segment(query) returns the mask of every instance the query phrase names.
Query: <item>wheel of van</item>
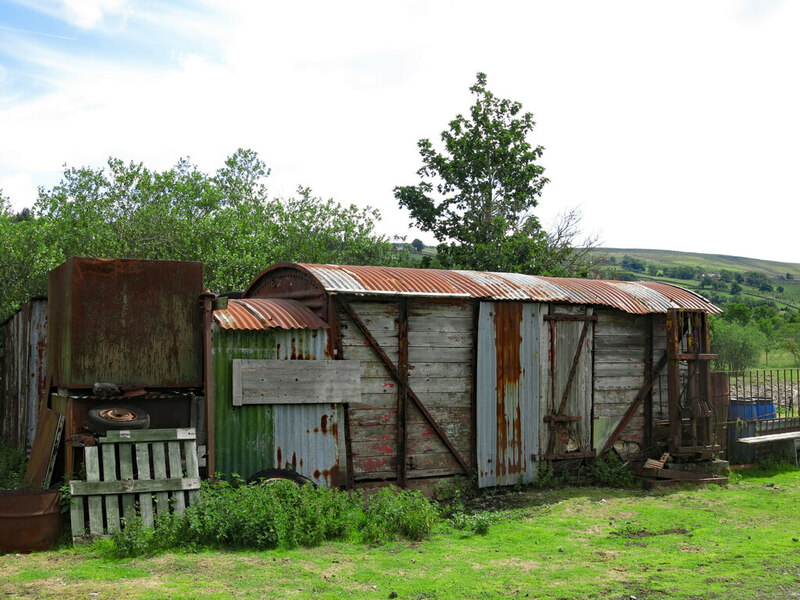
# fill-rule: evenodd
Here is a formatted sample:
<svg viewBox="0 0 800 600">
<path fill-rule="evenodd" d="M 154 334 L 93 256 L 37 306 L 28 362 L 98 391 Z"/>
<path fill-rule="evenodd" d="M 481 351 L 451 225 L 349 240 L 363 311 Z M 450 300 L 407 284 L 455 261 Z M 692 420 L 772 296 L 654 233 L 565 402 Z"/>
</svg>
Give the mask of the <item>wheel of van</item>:
<svg viewBox="0 0 800 600">
<path fill-rule="evenodd" d="M 246 480 L 248 484 L 268 484 L 272 482 L 281 480 L 290 481 L 299 486 L 310 484 L 317 488 L 315 483 L 310 479 L 294 471 L 287 469 L 277 469 L 273 468 L 260 471 L 254 474 Z"/>
<path fill-rule="evenodd" d="M 104 434 L 110 430 L 138 430 L 150 428 L 150 416 L 144 409 L 135 406 L 116 404 L 93 407 L 88 410 L 86 421 L 87 428 L 95 434 Z"/>
</svg>

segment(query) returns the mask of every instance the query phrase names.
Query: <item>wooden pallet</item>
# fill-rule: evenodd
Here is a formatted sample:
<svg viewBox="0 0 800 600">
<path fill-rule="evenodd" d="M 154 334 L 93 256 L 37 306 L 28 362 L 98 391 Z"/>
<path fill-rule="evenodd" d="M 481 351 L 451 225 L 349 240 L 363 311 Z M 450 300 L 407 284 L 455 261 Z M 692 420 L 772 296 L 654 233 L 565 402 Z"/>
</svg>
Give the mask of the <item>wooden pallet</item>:
<svg viewBox="0 0 800 600">
<path fill-rule="evenodd" d="M 73 499 L 70 513 L 73 538 L 75 542 L 111 534 L 120 529 L 122 520 L 138 513 L 147 527 L 154 527 L 156 515 L 168 512 L 182 513 L 187 505 L 196 500 L 200 484 L 196 446 L 196 433 L 194 429 L 156 429 L 152 430 L 109 431 L 105 437 L 97 439 L 99 445 L 85 448 L 86 481 L 69 481 Z"/>
</svg>

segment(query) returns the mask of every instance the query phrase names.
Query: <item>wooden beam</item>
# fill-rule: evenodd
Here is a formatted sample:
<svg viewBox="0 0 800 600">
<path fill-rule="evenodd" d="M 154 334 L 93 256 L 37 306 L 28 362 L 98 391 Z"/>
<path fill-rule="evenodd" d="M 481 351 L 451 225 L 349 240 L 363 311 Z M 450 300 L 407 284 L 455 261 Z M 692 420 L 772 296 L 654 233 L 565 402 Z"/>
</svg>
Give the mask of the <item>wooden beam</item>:
<svg viewBox="0 0 800 600">
<path fill-rule="evenodd" d="M 581 315 L 559 314 L 547 314 L 542 318 L 546 321 L 566 321 L 581 322 L 585 321 L 590 322 L 597 322 L 598 318 L 596 315 Z"/>
<path fill-rule="evenodd" d="M 397 484 L 402 488 L 406 488 L 407 466 L 407 416 L 409 375 L 408 364 L 408 303 L 406 298 L 401 298 L 398 302 L 398 371 L 403 382 L 397 388 L 397 405 L 396 430 L 398 454 L 397 469 Z"/>
<path fill-rule="evenodd" d="M 351 307 L 348 302 L 340 298 L 339 303 L 367 340 L 369 344 L 379 357 L 397 384 L 405 388 L 409 398 L 413 401 L 427 422 L 431 426 L 465 472 L 470 473 L 469 467 L 464 459 L 450 441 L 446 434 L 430 414 L 427 409 L 408 383 L 404 381 L 398 369 L 371 333 L 364 323 Z"/>
</svg>

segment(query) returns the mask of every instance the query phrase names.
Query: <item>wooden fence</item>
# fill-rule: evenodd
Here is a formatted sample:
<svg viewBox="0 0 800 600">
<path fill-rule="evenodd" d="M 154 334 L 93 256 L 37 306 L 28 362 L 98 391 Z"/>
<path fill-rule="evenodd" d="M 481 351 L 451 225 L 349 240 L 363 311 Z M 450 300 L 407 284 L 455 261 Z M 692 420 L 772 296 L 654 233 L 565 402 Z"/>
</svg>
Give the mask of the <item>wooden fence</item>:
<svg viewBox="0 0 800 600">
<path fill-rule="evenodd" d="M 70 481 L 70 489 L 73 499 L 70 513 L 73 540 L 77 541 L 113 533 L 121 528 L 121 518 L 129 518 L 138 513 L 146 525 L 153 528 L 156 515 L 171 511 L 182 513 L 187 505 L 196 499 L 200 485 L 196 445 L 196 433 L 194 429 L 155 429 L 151 430 L 110 431 L 98 441 L 99 445 L 85 448 L 86 481 Z"/>
</svg>

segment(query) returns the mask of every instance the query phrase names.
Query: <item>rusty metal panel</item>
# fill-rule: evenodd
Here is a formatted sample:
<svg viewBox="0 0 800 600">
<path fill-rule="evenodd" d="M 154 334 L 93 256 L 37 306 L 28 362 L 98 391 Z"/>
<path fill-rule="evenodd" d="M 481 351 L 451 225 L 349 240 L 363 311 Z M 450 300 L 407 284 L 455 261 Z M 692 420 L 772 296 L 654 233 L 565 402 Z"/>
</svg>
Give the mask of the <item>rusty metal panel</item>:
<svg viewBox="0 0 800 600">
<path fill-rule="evenodd" d="M 574 418 L 568 421 L 553 421 L 540 429 L 540 447 L 558 456 L 573 453 L 588 453 L 592 451 L 592 399 L 594 332 L 591 322 L 583 336 L 585 321 L 559 320 L 548 320 L 547 332 L 541 336 L 542 356 L 547 358 L 541 362 L 542 391 L 540 409 L 543 419 L 555 415 Z M 550 306 L 550 315 L 565 314 L 575 317 L 575 307 L 563 306 Z M 580 310 L 587 318 L 593 314 L 593 308 Z"/>
<path fill-rule="evenodd" d="M 4 351 L 2 381 L 2 435 L 7 444 L 31 452 L 36 429 L 39 410 L 40 399 L 46 397 L 47 300 L 43 299 L 34 299 L 27 303 L 3 325 Z"/>
<path fill-rule="evenodd" d="M 541 323 L 541 305 L 537 303 L 504 303 L 482 302 L 479 311 L 476 385 L 477 389 L 477 449 L 478 479 L 480 487 L 532 482 L 536 479 L 538 463 L 539 415 L 539 354 Z"/>
<path fill-rule="evenodd" d="M 297 299 L 322 292 L 374 295 L 417 296 L 484 299 L 489 300 L 525 300 L 551 303 L 555 302 L 612 307 L 633 314 L 663 313 L 672 308 L 699 310 L 715 313 L 720 310 L 698 294 L 672 285 L 641 282 L 626 282 L 569 278 L 553 278 L 510 273 L 366 266 L 326 265 L 282 263 L 263 272 L 248 288 L 246 296 L 278 296 Z"/>
<path fill-rule="evenodd" d="M 124 386 L 169 387 L 200 387 L 202 383 L 202 320 L 198 299 L 203 287 L 203 263 L 151 260 L 72 258 L 50 273 L 49 286 L 48 366 L 54 386 L 73 388 L 89 387 L 98 382 L 109 382 Z"/>
<path fill-rule="evenodd" d="M 326 323 L 305 306 L 293 300 L 274 298 L 267 299 L 255 298 L 233 299 L 228 300 L 227 308 L 215 310 L 213 314 L 214 321 L 223 329 L 244 330 L 257 330 L 280 329 L 286 330 L 299 329 L 320 329 L 328 327 Z"/>
<path fill-rule="evenodd" d="M 340 427 L 344 419 L 343 404 L 302 404 L 298 405 L 274 405 L 275 466 L 290 469 L 311 479 L 319 485 L 338 487 L 346 481 L 344 454 L 344 436 L 340 434 Z"/>
<path fill-rule="evenodd" d="M 260 470 L 278 467 L 276 439 L 281 439 L 286 447 L 295 446 L 300 442 L 287 444 L 286 440 L 295 436 L 299 439 L 306 435 L 305 429 L 296 430 L 290 425 L 278 434 L 276 430 L 276 418 L 277 405 L 255 405 L 233 406 L 232 363 L 235 358 L 253 359 L 310 360 L 329 358 L 326 354 L 328 347 L 328 333 L 326 329 L 312 330 L 290 330 L 274 329 L 257 331 L 224 329 L 215 323 L 212 329 L 212 352 L 213 362 L 215 454 L 217 471 L 226 475 L 236 473 L 247 478 Z M 303 467 L 298 466 L 298 471 L 313 479 L 314 472 L 324 461 L 306 460 L 307 453 L 303 455 Z M 330 477 L 334 461 L 318 470 Z M 315 465 L 311 471 L 306 470 L 309 465 Z M 287 423 L 286 417 L 280 423 Z"/>
</svg>

